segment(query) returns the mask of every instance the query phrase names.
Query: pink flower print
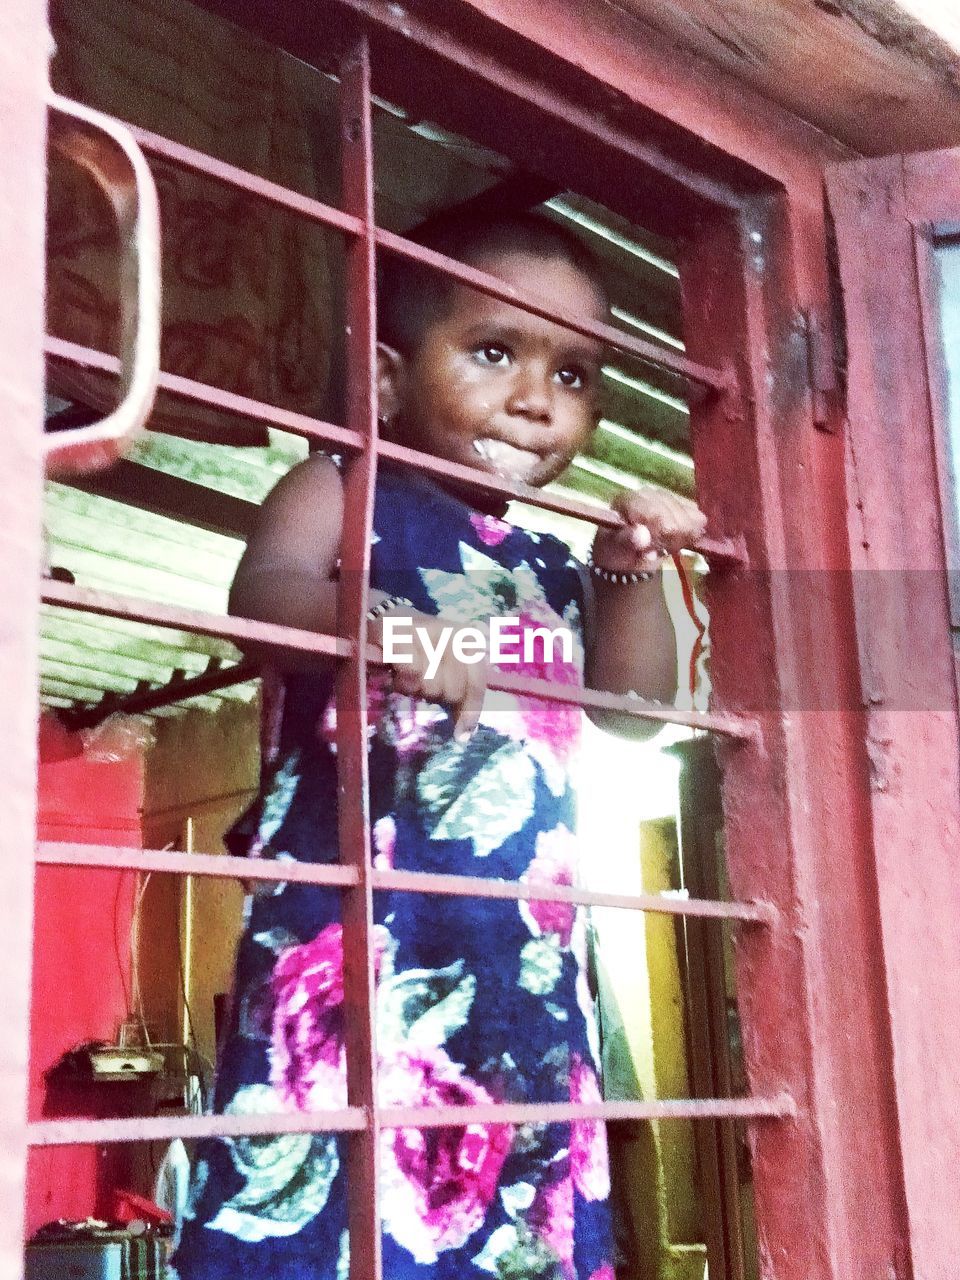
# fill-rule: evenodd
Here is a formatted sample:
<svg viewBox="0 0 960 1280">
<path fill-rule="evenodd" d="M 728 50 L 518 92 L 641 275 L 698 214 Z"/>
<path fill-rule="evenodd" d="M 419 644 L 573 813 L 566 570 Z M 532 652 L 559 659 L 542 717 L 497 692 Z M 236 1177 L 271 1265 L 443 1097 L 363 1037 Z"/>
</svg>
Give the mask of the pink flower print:
<svg viewBox="0 0 960 1280">
<path fill-rule="evenodd" d="M 577 846 L 576 838 L 570 830 L 561 824 L 551 831 L 538 833 L 536 844 L 536 854 L 522 877 L 523 883 L 572 886 L 574 865 Z M 570 945 L 577 909 L 570 903 L 554 901 L 532 900 L 520 902 L 521 914 L 534 936 L 557 934 L 561 947 Z"/>
<path fill-rule="evenodd" d="M 390 672 L 382 671 L 368 677 L 367 686 L 367 704 L 366 708 L 368 741 L 373 737 L 385 711 L 391 683 Z M 321 741 L 327 744 L 334 753 L 336 752 L 338 731 L 336 703 L 335 695 L 331 695 L 317 726 L 317 734 Z"/>
<path fill-rule="evenodd" d="M 402 760 L 408 759 L 429 744 L 434 726 L 446 719 L 446 712 L 439 706 L 420 699 L 400 694 L 393 694 L 390 699 L 385 729 L 387 741 L 391 743 Z"/>
<path fill-rule="evenodd" d="M 496 546 L 503 542 L 512 531 L 513 526 L 501 519 L 474 511 L 470 516 L 470 521 L 476 532 L 481 542 L 488 546 Z"/>
<path fill-rule="evenodd" d="M 343 1037 L 343 964 L 342 925 L 330 924 L 308 943 L 289 947 L 279 954 L 270 981 L 274 1000 L 270 1052 L 270 1081 L 286 1105 L 305 1111 L 346 1106 L 346 1061 Z M 390 936 L 383 926 L 374 926 L 377 968 Z"/>
<path fill-rule="evenodd" d="M 559 638 L 552 644 L 552 651 L 548 651 L 546 636 L 533 634 L 536 628 L 553 630 L 564 624 L 551 610 L 540 610 L 545 616 L 537 617 L 526 611 L 519 614 L 519 632 L 507 632 L 512 651 L 519 655 L 520 661 L 497 664 L 500 670 L 526 678 L 539 679 L 566 685 L 579 685 L 582 681 L 577 663 L 564 661 Z M 520 710 L 520 732 L 511 735 L 545 743 L 560 760 L 568 760 L 580 738 L 581 712 L 579 707 L 536 698 L 522 697 L 518 699 Z"/>
<path fill-rule="evenodd" d="M 564 1280 L 575 1280 L 575 1270 L 573 1264 L 574 1242 L 574 1209 L 573 1184 L 567 1161 L 563 1161 L 564 1167 L 561 1175 L 542 1184 L 531 1207 L 528 1219 L 529 1225 L 536 1234 L 556 1255 L 561 1265 Z"/>
<path fill-rule="evenodd" d="M 396 826 L 394 818 L 390 815 L 385 815 L 374 823 L 372 830 L 373 840 L 375 851 L 373 862 L 375 869 L 392 869 L 394 865 L 394 860 L 396 837 Z"/>
<path fill-rule="evenodd" d="M 331 696 L 325 708 L 317 729 L 318 737 L 335 751 L 336 747 L 337 724 L 335 698 Z"/>
<path fill-rule="evenodd" d="M 570 1154 L 573 1177 L 576 1188 L 585 1199 L 591 1201 L 605 1200 L 610 1195 L 610 1178 L 605 1125 L 600 1121 L 582 1120 L 571 1122 Z M 598 1103 L 602 1101 L 596 1072 L 579 1055 L 573 1054 L 571 1059 L 570 1086 L 571 1101 L 580 1104 Z"/>
<path fill-rule="evenodd" d="M 495 1195 L 500 1173 L 512 1142 L 513 1127 L 505 1124 L 477 1123 L 463 1127 L 386 1130 L 381 1138 L 383 1218 L 385 1230 L 421 1264 L 434 1264 L 441 1252 L 461 1247 L 482 1224 Z M 381 1106 L 453 1106 L 490 1104 L 494 1099 L 439 1047 L 419 1047 L 414 1051 L 401 1051 L 381 1061 L 378 1092 Z"/>
<path fill-rule="evenodd" d="M 592 1273 L 589 1280 L 616 1280 L 615 1273 L 613 1266 L 609 1264 L 605 1264 Z"/>
</svg>

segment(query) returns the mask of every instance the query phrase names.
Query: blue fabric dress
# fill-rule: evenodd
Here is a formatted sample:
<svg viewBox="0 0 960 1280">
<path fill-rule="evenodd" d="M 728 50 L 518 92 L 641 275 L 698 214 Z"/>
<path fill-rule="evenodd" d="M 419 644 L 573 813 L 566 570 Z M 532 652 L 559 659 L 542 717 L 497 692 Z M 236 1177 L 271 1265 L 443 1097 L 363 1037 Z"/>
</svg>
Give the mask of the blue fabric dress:
<svg viewBox="0 0 960 1280">
<path fill-rule="evenodd" d="M 378 1096 L 384 1106 L 599 1100 L 595 1030 L 586 976 L 585 920 L 568 904 L 379 893 L 376 902 Z M 578 708 L 488 692 L 480 725 L 469 744 L 456 744 L 446 708 L 392 693 L 376 679 L 369 690 L 372 841 L 376 866 L 516 880 L 572 884 L 575 870 L 574 803 L 568 770 L 581 728 Z M 395 1280 L 614 1280 L 608 1208 L 609 1178 L 604 1127 L 593 1123 L 386 1131 L 381 1146 L 384 1275 Z M 499 616 L 519 618 L 518 662 L 503 665 L 504 672 L 582 683 L 582 576 L 566 545 L 478 512 L 425 477 L 384 467 L 375 502 L 372 584 L 410 598 L 418 610 L 467 623 Z M 288 883 L 263 888 L 251 899 L 238 955 L 231 1021 L 220 1056 L 215 1109 L 236 1116 L 346 1105 L 340 905 L 337 892 Z M 346 1218 L 347 1141 L 322 1134 L 204 1142 L 195 1159 L 190 1211 L 174 1264 L 179 1280 L 346 1280 L 349 1258 Z M 259 856 L 317 862 L 337 861 L 336 720 L 329 678 L 288 679 L 278 752 L 256 804 L 230 836 L 233 849 Z M 567 628 L 573 641 L 570 651 L 546 640 L 534 628 Z"/>
</svg>

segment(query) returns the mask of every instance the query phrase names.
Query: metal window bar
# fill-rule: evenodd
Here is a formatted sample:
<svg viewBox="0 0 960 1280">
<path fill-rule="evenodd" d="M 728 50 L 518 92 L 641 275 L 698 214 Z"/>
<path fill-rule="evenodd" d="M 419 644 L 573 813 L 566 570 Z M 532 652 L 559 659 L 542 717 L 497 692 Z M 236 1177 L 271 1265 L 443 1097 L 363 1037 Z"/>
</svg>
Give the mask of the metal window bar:
<svg viewBox="0 0 960 1280">
<path fill-rule="evenodd" d="M 173 607 L 45 581 L 41 596 L 47 603 L 263 645 L 284 652 L 338 657 L 339 766 L 341 795 L 340 866 L 320 867 L 192 854 L 47 844 L 38 847 L 37 863 L 148 869 L 181 874 L 240 876 L 249 881 L 291 880 L 337 886 L 343 890 L 349 1105 L 340 1111 L 249 1117 L 210 1116 L 151 1119 L 39 1121 L 29 1126 L 30 1145 L 147 1141 L 163 1138 L 316 1131 L 352 1134 L 348 1177 L 352 1278 L 381 1280 L 377 1158 L 381 1128 L 458 1126 L 479 1121 L 556 1122 L 575 1120 L 786 1118 L 797 1112 L 787 1093 L 765 1098 L 672 1100 L 641 1103 L 494 1105 L 484 1107 L 387 1109 L 377 1106 L 371 932 L 373 895 L 377 890 L 546 899 L 729 920 L 770 928 L 776 921 L 776 909 L 768 903 L 728 903 L 591 893 L 557 887 L 374 870 L 371 864 L 365 741 L 366 662 L 378 653 L 361 642 L 369 581 L 369 547 L 378 457 L 391 457 L 423 470 L 456 475 L 470 485 L 611 527 L 620 522 L 612 513 L 514 485 L 378 440 L 375 395 L 375 253 L 378 248 L 410 257 L 484 292 L 522 306 L 682 377 L 708 395 L 729 391 L 727 375 L 672 351 L 606 326 L 580 322 L 515 293 L 499 281 L 374 226 L 369 44 L 362 35 L 342 62 L 341 85 L 345 212 L 336 210 L 155 135 L 135 130 L 141 145 L 154 154 L 205 173 L 344 232 L 348 238 L 348 358 L 351 398 L 346 427 L 323 422 L 167 373 L 160 379 L 163 390 L 347 448 L 342 608 L 351 640 Z M 758 741 L 759 725 L 738 717 L 696 714 L 593 690 L 568 691 L 545 682 L 497 676 L 491 687 L 589 706 L 607 707 L 662 723 L 682 723 L 745 743 Z M 115 372 L 113 357 L 49 337 L 48 356 Z M 698 548 L 718 567 L 746 563 L 740 541 L 705 540 Z"/>
<path fill-rule="evenodd" d="M 225 1116 L 141 1117 L 105 1120 L 62 1120 L 34 1121 L 27 1126 L 30 1147 L 161 1141 L 230 1136 L 271 1136 L 283 1133 L 347 1133 L 372 1138 L 374 1117 L 379 1129 L 461 1127 L 476 1123 L 543 1124 L 590 1120 L 608 1122 L 674 1119 L 717 1120 L 789 1119 L 798 1114 L 792 1097 L 785 1091 L 771 1098 L 681 1099 L 651 1102 L 609 1102 L 593 1104 L 518 1104 L 504 1103 L 438 1108 L 416 1107 L 375 1109 L 356 1106 L 321 1112 L 291 1112 L 265 1116 Z M 373 1280 L 374 1272 L 365 1267 L 359 1274 L 363 1280 Z M 348 1197 L 353 1200 L 356 1194 L 351 1186 Z"/>
<path fill-rule="evenodd" d="M 286 410 L 177 375 L 161 373 L 158 386 L 161 390 L 175 396 L 260 422 L 316 442 L 335 445 L 358 452 L 363 448 L 363 436 L 349 428 Z M 486 491 L 606 527 L 617 527 L 622 520 L 612 511 L 555 494 L 544 493 L 521 484 L 485 474 L 460 464 L 441 462 L 433 456 L 403 445 L 378 439 L 375 444 L 378 455 L 435 474 L 453 476 Z M 115 375 L 120 373 L 119 359 L 109 354 L 49 335 L 45 342 L 46 353 L 51 359 Z M 702 554 L 714 568 L 747 567 L 748 561 L 742 537 L 718 538 L 704 537 L 689 548 Z"/>
<path fill-rule="evenodd" d="M 366 725 L 366 647 L 361 641 L 367 609 L 378 436 L 373 147 L 369 41 L 362 34 L 341 64 L 340 113 L 344 204 L 362 221 L 363 236 L 348 244 L 346 270 L 348 425 L 362 434 L 369 447 L 346 465 L 344 476 L 344 525 L 341 541 L 340 615 L 349 634 L 356 637 L 351 658 L 339 669 L 336 687 L 338 730 L 337 759 L 341 862 L 358 870 L 358 887 L 342 894 L 344 1017 L 348 1104 L 363 1109 L 366 1125 L 350 1139 L 347 1206 L 351 1280 L 382 1276 L 377 1076 L 372 868 Z"/>
<path fill-rule="evenodd" d="M 213 659 L 206 672 L 189 678 L 181 672 L 164 684 L 157 686 L 148 684 L 128 694 L 107 693 L 96 703 L 63 713 L 62 717 L 68 728 L 75 730 L 92 727 L 113 713 L 141 714 L 203 695 L 220 692 L 258 678 L 259 670 L 251 661 L 244 661 L 225 667 L 221 666 L 217 659 Z"/>
<path fill-rule="evenodd" d="M 316 419 L 177 375 L 161 373 L 158 383 L 158 389 L 173 396 L 266 424 L 318 443 L 333 444 L 358 452 L 364 445 L 360 434 L 346 427 Z M 45 341 L 45 350 L 48 357 L 87 369 L 91 369 L 119 376 L 120 363 L 117 357 L 63 339 L 48 335 Z"/>
<path fill-rule="evenodd" d="M 767 925 L 776 923 L 777 912 L 766 902 L 749 903 L 652 895 L 626 895 L 533 882 L 486 880 L 465 876 L 373 868 L 369 876 L 373 890 L 530 901 L 547 901 Z M 330 865 L 251 859 L 242 857 L 44 841 L 38 845 L 36 862 L 46 865 L 70 865 L 204 876 L 262 882 L 296 883 L 330 887 L 355 888 L 361 881 L 356 867 L 339 864 Z"/>
<path fill-rule="evenodd" d="M 348 659 L 354 655 L 354 641 L 259 621 L 198 611 L 133 597 L 94 590 L 46 579 L 40 588 L 43 603 L 233 640 L 239 644 L 255 642 L 281 653 L 294 653 Z M 730 715 L 693 712 L 642 699 L 586 688 L 574 688 L 545 681 L 498 672 L 489 679 L 489 689 L 624 713 L 662 723 L 670 723 L 713 733 L 740 742 L 757 741 L 760 730 L 758 723 L 748 718 Z M 361 646 L 368 658 L 375 660 L 382 655 L 374 645 Z"/>
<path fill-rule="evenodd" d="M 524 296 L 498 278 L 425 247 L 370 222 L 370 232 L 378 247 L 439 271 L 493 297 L 512 302 L 544 318 L 553 320 L 622 352 L 685 378 L 703 391 L 723 392 L 728 386 L 728 375 L 682 355 L 675 348 L 636 337 L 612 326 L 566 315 L 532 295 Z M 344 211 L 289 190 L 271 181 L 139 127 L 126 124 L 144 151 L 238 188 L 358 239 L 366 235 L 364 220 L 353 210 Z"/>
</svg>

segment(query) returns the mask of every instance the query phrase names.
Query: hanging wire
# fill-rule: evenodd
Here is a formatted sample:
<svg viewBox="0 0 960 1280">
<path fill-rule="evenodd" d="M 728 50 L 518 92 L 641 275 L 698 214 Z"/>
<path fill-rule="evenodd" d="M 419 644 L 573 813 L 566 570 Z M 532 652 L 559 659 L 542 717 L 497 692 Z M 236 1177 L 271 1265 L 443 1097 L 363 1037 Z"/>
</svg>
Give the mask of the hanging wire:
<svg viewBox="0 0 960 1280">
<path fill-rule="evenodd" d="M 140 933 L 140 920 L 143 903 L 153 872 L 148 872 L 141 878 L 138 873 L 138 886 L 131 920 L 129 949 L 130 953 L 131 990 L 130 1007 L 131 1020 L 137 1023 L 143 1041 L 149 1049 L 153 1048 L 144 1012 L 143 997 L 140 979 L 139 949 Z M 172 849 L 172 842 L 166 847 Z"/>
</svg>

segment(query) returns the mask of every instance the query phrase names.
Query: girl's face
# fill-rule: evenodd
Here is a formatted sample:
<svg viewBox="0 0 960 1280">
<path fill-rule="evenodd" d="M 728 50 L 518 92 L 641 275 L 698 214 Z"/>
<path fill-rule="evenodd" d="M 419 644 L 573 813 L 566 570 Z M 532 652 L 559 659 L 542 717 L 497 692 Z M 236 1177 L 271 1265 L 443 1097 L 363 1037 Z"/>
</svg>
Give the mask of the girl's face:
<svg viewBox="0 0 960 1280">
<path fill-rule="evenodd" d="M 544 486 L 559 475 L 588 440 L 597 423 L 598 388 L 602 350 L 600 343 L 460 285 L 453 287 L 445 313 L 427 329 L 413 358 L 396 367 L 392 379 L 401 439 L 405 443 L 440 457 L 533 486 Z M 512 252 L 487 255 L 476 265 L 521 290 L 573 316 L 606 321 L 606 302 L 595 283 L 565 260 Z"/>
</svg>

